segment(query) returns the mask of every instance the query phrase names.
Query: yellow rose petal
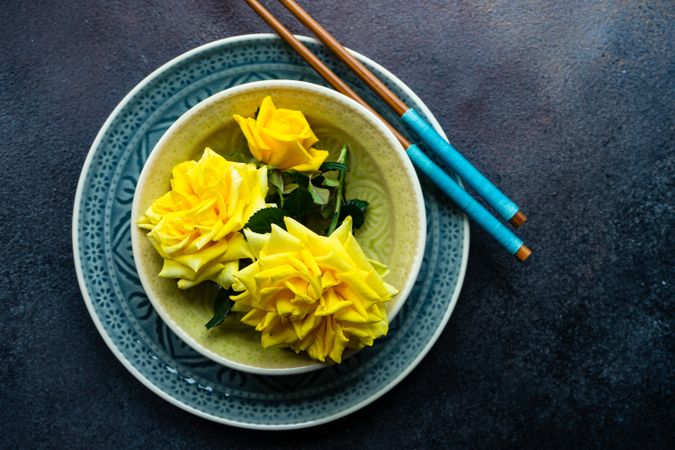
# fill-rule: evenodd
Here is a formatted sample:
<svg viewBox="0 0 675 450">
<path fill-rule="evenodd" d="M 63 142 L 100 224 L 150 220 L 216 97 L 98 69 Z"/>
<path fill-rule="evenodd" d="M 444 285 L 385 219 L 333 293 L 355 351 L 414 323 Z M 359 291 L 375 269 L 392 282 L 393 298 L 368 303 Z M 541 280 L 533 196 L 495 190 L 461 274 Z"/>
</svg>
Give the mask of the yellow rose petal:
<svg viewBox="0 0 675 450">
<path fill-rule="evenodd" d="M 291 167 L 294 170 L 302 172 L 307 172 L 318 171 L 320 166 L 328 158 L 329 152 L 324 150 L 320 150 L 312 148 L 311 147 L 308 151 L 310 156 L 308 161 L 300 164 L 297 164 Z"/>
<path fill-rule="evenodd" d="M 360 348 L 372 344 L 375 339 L 386 334 L 388 327 L 385 304 L 397 293 L 380 278 L 386 267 L 380 263 L 373 264 L 362 251 L 351 234 L 351 222 L 349 218 L 329 237 L 318 235 L 291 218 L 285 217 L 286 231 L 275 225 L 270 233 L 260 234 L 245 232 L 252 250 L 259 257 L 256 261 L 236 274 L 233 287 L 239 294 L 231 297 L 235 303 L 233 310 L 247 313 L 241 321 L 261 332 L 262 346 L 287 346 L 298 352 L 304 351 L 315 360 L 340 362 L 345 348 Z"/>
<path fill-rule="evenodd" d="M 274 104 L 270 96 L 266 96 L 263 100 L 258 111 L 257 119 L 254 119 L 257 123 L 263 125 L 267 123 L 273 116 L 277 109 Z"/>
<path fill-rule="evenodd" d="M 287 170 L 291 169 L 299 171 L 317 171 L 328 155 L 327 151 L 312 148 L 318 141 L 303 113 L 297 110 L 283 109 L 277 109 L 269 95 L 262 101 L 256 118 L 245 118 L 239 115 L 233 116 L 247 141 L 250 152 L 258 160 L 279 169 Z"/>
<path fill-rule="evenodd" d="M 234 119 L 239 125 L 248 143 L 250 152 L 257 160 L 264 161 L 268 158 L 270 149 L 257 131 L 255 119 L 249 118 L 245 118 L 238 115 L 234 115 Z"/>
<path fill-rule="evenodd" d="M 139 227 L 148 231 L 147 236 L 154 247 L 165 260 L 162 276 L 180 279 L 178 287 L 187 288 L 206 280 L 212 280 L 228 288 L 231 284 L 239 259 L 255 257 L 239 230 L 257 210 L 266 206 L 264 198 L 267 194 L 267 173 L 265 168 L 259 169 L 253 164 L 238 163 L 229 161 L 207 147 L 198 161 L 187 161 L 179 164 L 172 169 L 171 190 L 153 202 L 144 215 L 138 222 Z"/>
</svg>

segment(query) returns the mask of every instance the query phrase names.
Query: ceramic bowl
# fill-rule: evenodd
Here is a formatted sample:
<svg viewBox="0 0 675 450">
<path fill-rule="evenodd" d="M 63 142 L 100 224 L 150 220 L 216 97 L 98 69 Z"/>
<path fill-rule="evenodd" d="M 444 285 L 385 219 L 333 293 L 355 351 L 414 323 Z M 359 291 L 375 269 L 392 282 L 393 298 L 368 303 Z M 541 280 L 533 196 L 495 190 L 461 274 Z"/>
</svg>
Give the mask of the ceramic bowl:
<svg viewBox="0 0 675 450">
<path fill-rule="evenodd" d="M 176 280 L 159 278 L 162 260 L 136 223 L 153 201 L 169 190 L 171 168 L 180 162 L 198 158 L 207 146 L 224 156 L 247 148 L 246 141 L 232 117 L 236 114 L 251 116 L 265 96 L 271 95 L 277 107 L 303 111 L 319 140 L 317 147 L 331 151 L 329 160 L 333 160 L 344 142 L 350 146 L 350 170 L 346 176 L 347 197 L 366 199 L 370 204 L 364 226 L 355 232 L 355 237 L 369 257 L 387 264 L 391 270 L 386 280 L 401 292 L 387 304 L 390 321 L 400 309 L 410 292 L 420 269 L 426 238 L 426 215 L 420 185 L 412 165 L 394 136 L 377 117 L 356 102 L 337 92 L 318 85 L 298 81 L 276 80 L 255 82 L 228 89 L 203 100 L 180 117 L 167 131 L 154 148 L 144 166 L 136 187 L 132 209 L 131 226 L 132 250 L 139 277 L 147 296 L 161 318 L 185 343 L 208 358 L 234 369 L 265 375 L 295 374 L 327 366 L 288 349 L 261 348 L 259 333 L 230 316 L 222 326 L 207 331 L 204 325 L 211 317 L 214 291 L 205 285 L 186 290 L 177 289 Z"/>
</svg>

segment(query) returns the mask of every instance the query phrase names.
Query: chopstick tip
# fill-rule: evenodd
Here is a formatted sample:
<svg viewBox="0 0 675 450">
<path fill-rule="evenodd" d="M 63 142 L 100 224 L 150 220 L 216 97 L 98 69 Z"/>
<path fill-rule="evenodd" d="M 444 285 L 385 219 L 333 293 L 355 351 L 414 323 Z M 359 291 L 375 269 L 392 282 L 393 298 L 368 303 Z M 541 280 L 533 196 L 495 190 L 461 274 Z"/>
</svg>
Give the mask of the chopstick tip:
<svg viewBox="0 0 675 450">
<path fill-rule="evenodd" d="M 515 255 L 517 259 L 521 262 L 523 262 L 527 259 L 528 259 L 532 252 L 524 243 L 518 250 Z"/>
<path fill-rule="evenodd" d="M 521 226 L 527 219 L 526 215 L 524 214 L 519 210 L 514 215 L 509 221 L 513 226 L 517 228 Z"/>
</svg>

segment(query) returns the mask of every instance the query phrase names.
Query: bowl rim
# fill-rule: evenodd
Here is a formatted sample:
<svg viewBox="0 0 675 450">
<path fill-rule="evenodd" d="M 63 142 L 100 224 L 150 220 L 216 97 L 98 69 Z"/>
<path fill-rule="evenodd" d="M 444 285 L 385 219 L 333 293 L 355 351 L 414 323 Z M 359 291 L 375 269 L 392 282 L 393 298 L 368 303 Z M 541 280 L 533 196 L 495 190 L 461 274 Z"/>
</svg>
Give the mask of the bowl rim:
<svg viewBox="0 0 675 450">
<path fill-rule="evenodd" d="M 237 370 L 260 375 L 293 375 L 317 370 L 330 366 L 331 363 L 315 362 L 301 367 L 279 368 L 263 368 L 242 363 L 224 357 L 206 348 L 180 326 L 164 308 L 152 292 L 148 271 L 139 270 L 139 262 L 143 259 L 136 257 L 140 247 L 141 236 L 145 237 L 145 233 L 139 233 L 136 229 L 140 199 L 138 187 L 144 184 L 150 173 L 149 168 L 154 160 L 159 158 L 161 148 L 186 124 L 201 112 L 226 98 L 248 92 L 269 89 L 296 89 L 308 91 L 344 104 L 348 108 L 355 109 L 382 134 L 403 164 L 405 171 L 409 176 L 417 206 L 417 223 L 419 232 L 416 240 L 412 267 L 397 295 L 399 300 L 394 308 L 388 312 L 388 321 L 392 320 L 408 299 L 421 268 L 426 242 L 426 212 L 420 183 L 414 168 L 398 140 L 382 120 L 358 102 L 332 89 L 309 82 L 293 80 L 260 80 L 232 87 L 212 95 L 193 106 L 180 116 L 165 132 L 153 148 L 143 166 L 135 188 L 130 220 L 132 251 L 140 282 L 154 309 L 167 326 L 184 342 L 194 350 L 214 362 Z"/>
</svg>

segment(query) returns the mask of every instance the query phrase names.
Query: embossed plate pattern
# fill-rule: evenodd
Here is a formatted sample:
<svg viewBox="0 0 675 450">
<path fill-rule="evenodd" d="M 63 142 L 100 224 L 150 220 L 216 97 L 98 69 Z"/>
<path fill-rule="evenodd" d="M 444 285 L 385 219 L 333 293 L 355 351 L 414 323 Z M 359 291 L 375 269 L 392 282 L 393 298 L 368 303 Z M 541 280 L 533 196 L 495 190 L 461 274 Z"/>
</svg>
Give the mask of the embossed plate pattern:
<svg viewBox="0 0 675 450">
<path fill-rule="evenodd" d="M 126 96 L 103 125 L 85 161 L 75 200 L 73 223 L 73 242 L 76 268 L 85 303 L 99 332 L 115 355 L 132 374 L 162 398 L 192 413 L 215 421 L 245 428 L 272 429 L 300 428 L 328 422 L 365 406 L 392 388 L 412 370 L 433 345 L 451 315 L 463 282 L 468 250 L 468 225 L 466 218 L 422 179 L 427 211 L 427 245 L 421 271 L 410 298 L 391 325 L 389 334 L 373 347 L 363 350 L 340 365 L 301 375 L 268 377 L 243 373 L 215 364 L 189 348 L 170 331 L 153 310 L 139 282 L 132 256 L 130 240 L 130 209 L 136 182 L 148 154 L 166 129 L 185 111 L 210 95 L 233 86 L 261 79 L 292 79 L 324 84 L 289 48 L 273 35 L 261 34 L 228 38 L 199 47 L 176 58 L 152 73 Z M 396 124 L 399 120 L 353 76 L 347 72 L 313 40 L 303 37 L 304 42 L 340 76 L 389 120 Z M 442 132 L 426 107 L 400 80 L 367 58 L 357 55 L 405 101 L 423 114 Z"/>
</svg>

